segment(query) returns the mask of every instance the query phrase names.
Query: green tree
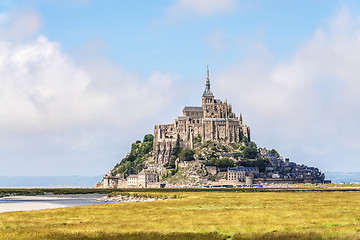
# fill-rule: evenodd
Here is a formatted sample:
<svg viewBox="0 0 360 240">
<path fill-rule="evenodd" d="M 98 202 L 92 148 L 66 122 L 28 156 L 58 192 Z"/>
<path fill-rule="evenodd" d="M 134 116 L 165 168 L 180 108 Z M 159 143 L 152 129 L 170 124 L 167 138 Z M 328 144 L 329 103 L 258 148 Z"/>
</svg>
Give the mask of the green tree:
<svg viewBox="0 0 360 240">
<path fill-rule="evenodd" d="M 251 159 L 255 159 L 257 156 L 257 147 L 255 143 L 254 142 L 250 142 L 244 149 L 243 153 L 244 157 L 244 158 Z"/>
<path fill-rule="evenodd" d="M 269 154 L 276 154 L 274 155 L 278 158 L 280 156 L 278 152 L 274 149 L 271 149 L 269 152 Z"/>
<path fill-rule="evenodd" d="M 175 156 L 177 158 L 180 153 L 182 150 L 180 146 L 177 146 L 173 148 L 172 151 L 171 155 Z"/>
<path fill-rule="evenodd" d="M 151 134 L 146 134 L 144 137 L 143 142 L 153 142 L 154 136 Z"/>
<path fill-rule="evenodd" d="M 248 145 L 253 148 L 257 149 L 257 147 L 256 143 L 251 141 L 251 143 L 250 141 Z"/>
<path fill-rule="evenodd" d="M 265 159 L 257 159 L 256 164 L 259 169 L 260 172 L 264 172 L 265 170 L 266 164 L 264 160 Z"/>
<path fill-rule="evenodd" d="M 222 159 L 217 159 L 215 162 L 215 166 L 220 167 L 234 167 L 235 163 L 234 165 L 234 161 L 228 158 L 220 158 Z"/>
</svg>

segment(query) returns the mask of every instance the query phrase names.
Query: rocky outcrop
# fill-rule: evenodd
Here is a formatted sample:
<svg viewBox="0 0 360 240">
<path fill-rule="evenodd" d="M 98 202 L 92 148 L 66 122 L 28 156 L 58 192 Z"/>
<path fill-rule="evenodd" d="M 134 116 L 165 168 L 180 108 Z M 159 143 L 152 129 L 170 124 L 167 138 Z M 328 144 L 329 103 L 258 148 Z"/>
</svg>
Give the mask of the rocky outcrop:
<svg viewBox="0 0 360 240">
<path fill-rule="evenodd" d="M 166 187 L 193 187 L 201 185 L 206 184 L 210 176 L 204 164 L 197 161 L 191 161 L 187 162 L 183 162 L 179 164 L 179 168 L 178 172 L 174 175 L 166 179 Z"/>
</svg>

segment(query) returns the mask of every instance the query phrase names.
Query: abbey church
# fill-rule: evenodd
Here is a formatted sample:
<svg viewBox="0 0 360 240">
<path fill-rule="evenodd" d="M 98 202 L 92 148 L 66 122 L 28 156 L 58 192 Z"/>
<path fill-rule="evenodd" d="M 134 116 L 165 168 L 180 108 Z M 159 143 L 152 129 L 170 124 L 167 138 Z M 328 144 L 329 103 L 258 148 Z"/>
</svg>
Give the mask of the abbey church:
<svg viewBox="0 0 360 240">
<path fill-rule="evenodd" d="M 214 141 L 222 140 L 231 143 L 239 142 L 245 137 L 250 141 L 250 128 L 243 123 L 242 116 L 237 117 L 232 111 L 232 106 L 226 102 L 228 101 L 223 102 L 219 99 L 215 99 L 210 87 L 209 69 L 207 68 L 206 86 L 202 98 L 202 107 L 186 106 L 183 110 L 183 115 L 175 119 L 173 124 L 157 125 L 154 128 L 154 141 L 153 148 L 155 155 L 155 164 L 162 165 L 169 162 L 172 151 L 176 146 L 193 148 L 193 142 L 194 138 L 201 139 L 202 144 L 209 140 Z"/>
</svg>

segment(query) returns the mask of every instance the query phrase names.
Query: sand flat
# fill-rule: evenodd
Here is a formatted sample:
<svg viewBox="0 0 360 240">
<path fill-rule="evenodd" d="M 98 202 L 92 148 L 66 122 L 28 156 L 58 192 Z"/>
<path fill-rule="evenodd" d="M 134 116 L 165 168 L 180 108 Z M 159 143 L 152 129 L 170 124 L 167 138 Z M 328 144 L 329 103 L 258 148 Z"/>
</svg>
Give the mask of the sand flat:
<svg viewBox="0 0 360 240">
<path fill-rule="evenodd" d="M 97 193 L 96 195 L 90 194 L 85 195 L 55 195 L 25 196 L 11 196 L 0 198 L 0 213 L 4 212 L 23 211 L 28 211 L 46 209 L 59 208 L 77 206 L 95 204 L 101 204 L 101 202 L 96 202 L 95 200 L 100 197 Z"/>
</svg>

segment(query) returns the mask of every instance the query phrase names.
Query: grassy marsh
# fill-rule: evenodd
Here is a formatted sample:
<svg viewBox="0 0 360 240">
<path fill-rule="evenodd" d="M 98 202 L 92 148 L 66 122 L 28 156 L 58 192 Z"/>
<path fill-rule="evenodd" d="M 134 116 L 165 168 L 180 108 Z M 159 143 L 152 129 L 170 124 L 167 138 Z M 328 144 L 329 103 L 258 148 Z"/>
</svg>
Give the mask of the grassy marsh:
<svg viewBox="0 0 360 240">
<path fill-rule="evenodd" d="M 119 203 L 107 205 L 97 205 L 23 212 L 0 213 L 0 239 L 208 239 L 335 239 L 360 239 L 360 191 L 308 191 L 302 192 L 290 191 L 288 192 L 168 192 L 166 193 L 181 195 L 181 198 L 163 201 L 127 203 Z"/>
</svg>

